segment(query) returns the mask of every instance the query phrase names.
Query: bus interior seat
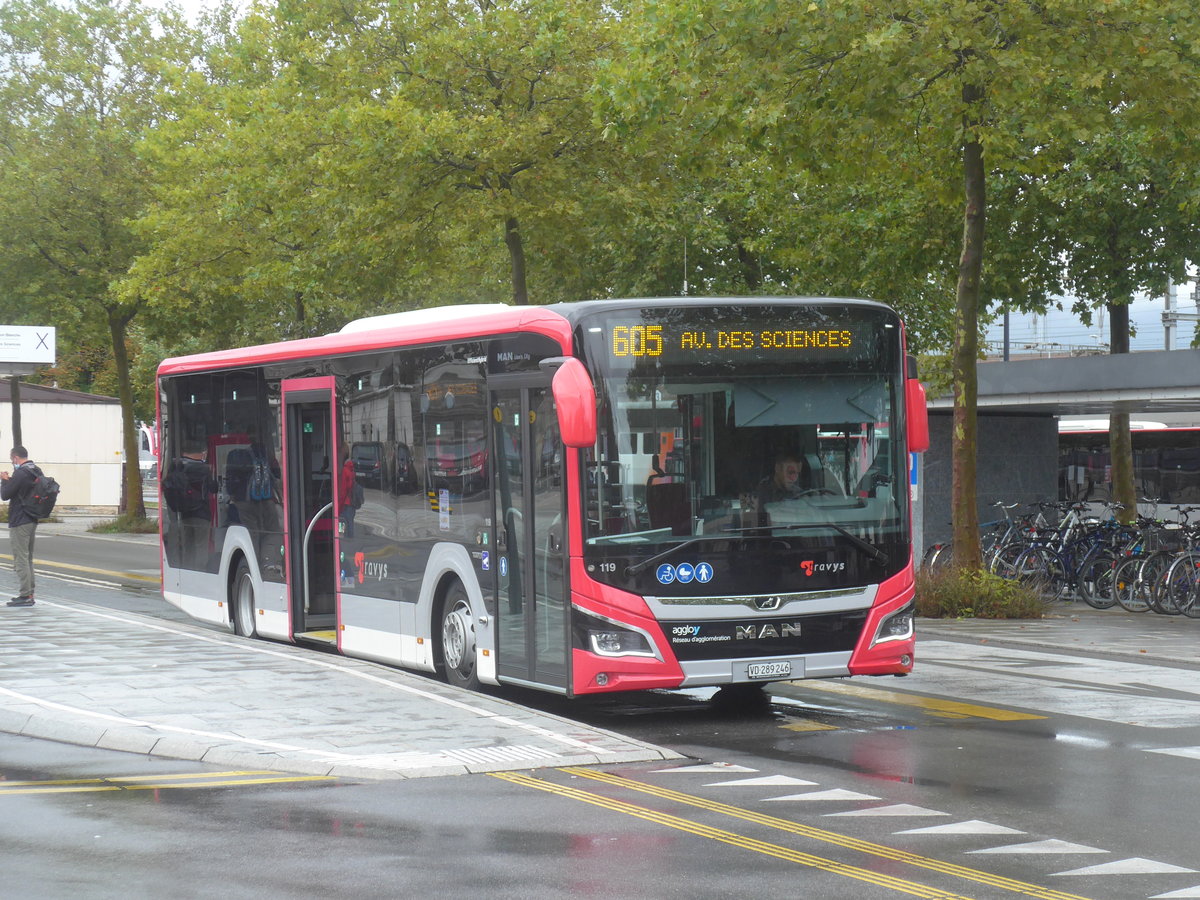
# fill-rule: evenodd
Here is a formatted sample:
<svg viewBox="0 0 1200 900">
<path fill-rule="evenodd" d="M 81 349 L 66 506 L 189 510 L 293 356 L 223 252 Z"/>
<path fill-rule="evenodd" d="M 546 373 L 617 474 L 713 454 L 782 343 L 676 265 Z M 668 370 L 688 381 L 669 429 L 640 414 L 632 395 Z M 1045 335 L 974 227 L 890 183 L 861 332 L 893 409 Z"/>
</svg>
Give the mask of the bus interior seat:
<svg viewBox="0 0 1200 900">
<path fill-rule="evenodd" d="M 686 483 L 653 480 L 646 485 L 646 505 L 651 529 L 670 527 L 674 535 L 686 535 L 691 533 L 691 509 L 688 500 Z"/>
</svg>

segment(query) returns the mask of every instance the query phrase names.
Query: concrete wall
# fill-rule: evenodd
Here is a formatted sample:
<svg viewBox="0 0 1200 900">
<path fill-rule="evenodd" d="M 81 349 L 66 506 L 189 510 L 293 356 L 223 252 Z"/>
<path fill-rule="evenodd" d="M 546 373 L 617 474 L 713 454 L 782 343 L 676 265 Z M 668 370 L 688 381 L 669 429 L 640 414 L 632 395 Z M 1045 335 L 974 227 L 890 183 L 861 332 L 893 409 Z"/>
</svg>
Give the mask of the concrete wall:
<svg viewBox="0 0 1200 900">
<path fill-rule="evenodd" d="M 997 500 L 1025 504 L 1057 500 L 1058 450 L 1057 419 L 1050 415 L 999 415 L 980 412 L 978 416 L 977 495 L 980 522 L 988 522 L 1003 515 L 990 505 Z M 921 508 L 916 518 L 922 530 L 917 541 L 917 552 L 934 542 L 951 537 L 951 414 L 930 413 L 930 450 L 923 455 L 918 502 Z"/>
<path fill-rule="evenodd" d="M 116 507 L 120 497 L 123 454 L 120 405 L 115 403 L 39 403 L 26 401 L 21 403 L 22 438 L 32 460 L 61 484 L 61 492 L 58 502 L 59 506 L 87 506 Z M 5 458 L 12 445 L 12 412 L 10 403 L 0 403 L 0 441 Z M 6 461 L 0 468 L 10 468 Z"/>
</svg>

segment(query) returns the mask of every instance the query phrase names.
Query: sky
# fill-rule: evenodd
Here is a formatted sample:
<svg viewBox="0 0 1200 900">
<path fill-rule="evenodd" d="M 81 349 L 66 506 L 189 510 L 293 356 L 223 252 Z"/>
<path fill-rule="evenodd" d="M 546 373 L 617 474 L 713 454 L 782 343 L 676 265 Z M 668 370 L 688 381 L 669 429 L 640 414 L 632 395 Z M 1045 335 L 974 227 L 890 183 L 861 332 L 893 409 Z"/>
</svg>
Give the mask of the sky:
<svg viewBox="0 0 1200 900">
<path fill-rule="evenodd" d="M 1066 348 L 1078 349 L 1102 346 L 1106 352 L 1109 339 L 1108 316 L 1097 316 L 1090 327 L 1083 324 L 1070 310 L 1070 301 L 1064 301 L 1064 311 L 1053 310 L 1044 316 L 1010 315 L 1010 355 L 1023 355 L 1057 345 L 1061 353 Z M 1130 346 L 1131 351 L 1164 350 L 1165 338 L 1162 316 L 1164 297 L 1140 298 L 1130 304 L 1130 321 L 1137 334 L 1131 337 Z M 1194 297 L 1194 284 L 1179 285 L 1176 303 L 1177 312 L 1199 313 Z M 1190 347 L 1194 326 L 1194 322 L 1181 322 L 1176 330 L 1174 350 Z M 986 339 L 989 343 L 989 353 L 999 355 L 1003 337 L 1002 321 L 997 321 L 987 330 Z"/>
</svg>

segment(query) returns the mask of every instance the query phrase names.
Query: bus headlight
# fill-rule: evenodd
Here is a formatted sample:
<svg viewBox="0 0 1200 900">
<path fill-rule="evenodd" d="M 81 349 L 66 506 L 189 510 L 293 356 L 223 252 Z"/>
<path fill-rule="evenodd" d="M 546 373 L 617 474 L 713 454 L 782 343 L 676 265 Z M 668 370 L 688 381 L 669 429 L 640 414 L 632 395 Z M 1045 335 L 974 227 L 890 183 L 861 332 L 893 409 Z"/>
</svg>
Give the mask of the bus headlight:
<svg viewBox="0 0 1200 900">
<path fill-rule="evenodd" d="M 899 610 L 889 615 L 881 621 L 871 646 L 883 643 L 910 639 L 914 636 L 915 603 L 910 603 Z"/>
<path fill-rule="evenodd" d="M 659 654 L 648 634 L 639 629 L 588 613 L 584 613 L 576 608 L 573 612 L 573 629 L 575 637 L 575 646 L 601 656 L 611 657 L 632 656 L 659 658 Z"/>
</svg>

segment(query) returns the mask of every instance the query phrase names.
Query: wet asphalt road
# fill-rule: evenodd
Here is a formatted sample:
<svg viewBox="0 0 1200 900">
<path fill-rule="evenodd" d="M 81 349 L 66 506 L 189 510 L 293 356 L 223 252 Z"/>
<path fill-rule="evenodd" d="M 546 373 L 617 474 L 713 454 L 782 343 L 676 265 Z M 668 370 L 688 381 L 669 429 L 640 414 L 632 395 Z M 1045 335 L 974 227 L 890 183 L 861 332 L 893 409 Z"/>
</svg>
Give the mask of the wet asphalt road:
<svg viewBox="0 0 1200 900">
<path fill-rule="evenodd" d="M 691 758 L 680 763 L 429 779 L 384 785 L 289 780 L 0 736 L 0 836 L 17 896 L 295 897 L 494 896 L 710 897 L 795 895 L 856 898 L 905 896 L 1200 897 L 1200 855 L 1194 837 L 1200 743 L 1198 673 L 1185 665 L 1109 659 L 1062 648 L 1034 650 L 931 638 L 921 644 L 918 672 L 911 678 L 772 686 L 770 700 L 701 692 L 636 694 L 565 702 L 547 695 L 505 691 L 506 697 L 669 747 Z M 61 551 L 71 564 L 99 569 L 125 551 L 87 537 L 39 542 L 39 554 Z M 167 618 L 177 614 L 151 592 L 87 587 L 89 601 Z M 136 545 L 115 569 L 136 575 L 158 553 L 154 545 Z"/>
</svg>

